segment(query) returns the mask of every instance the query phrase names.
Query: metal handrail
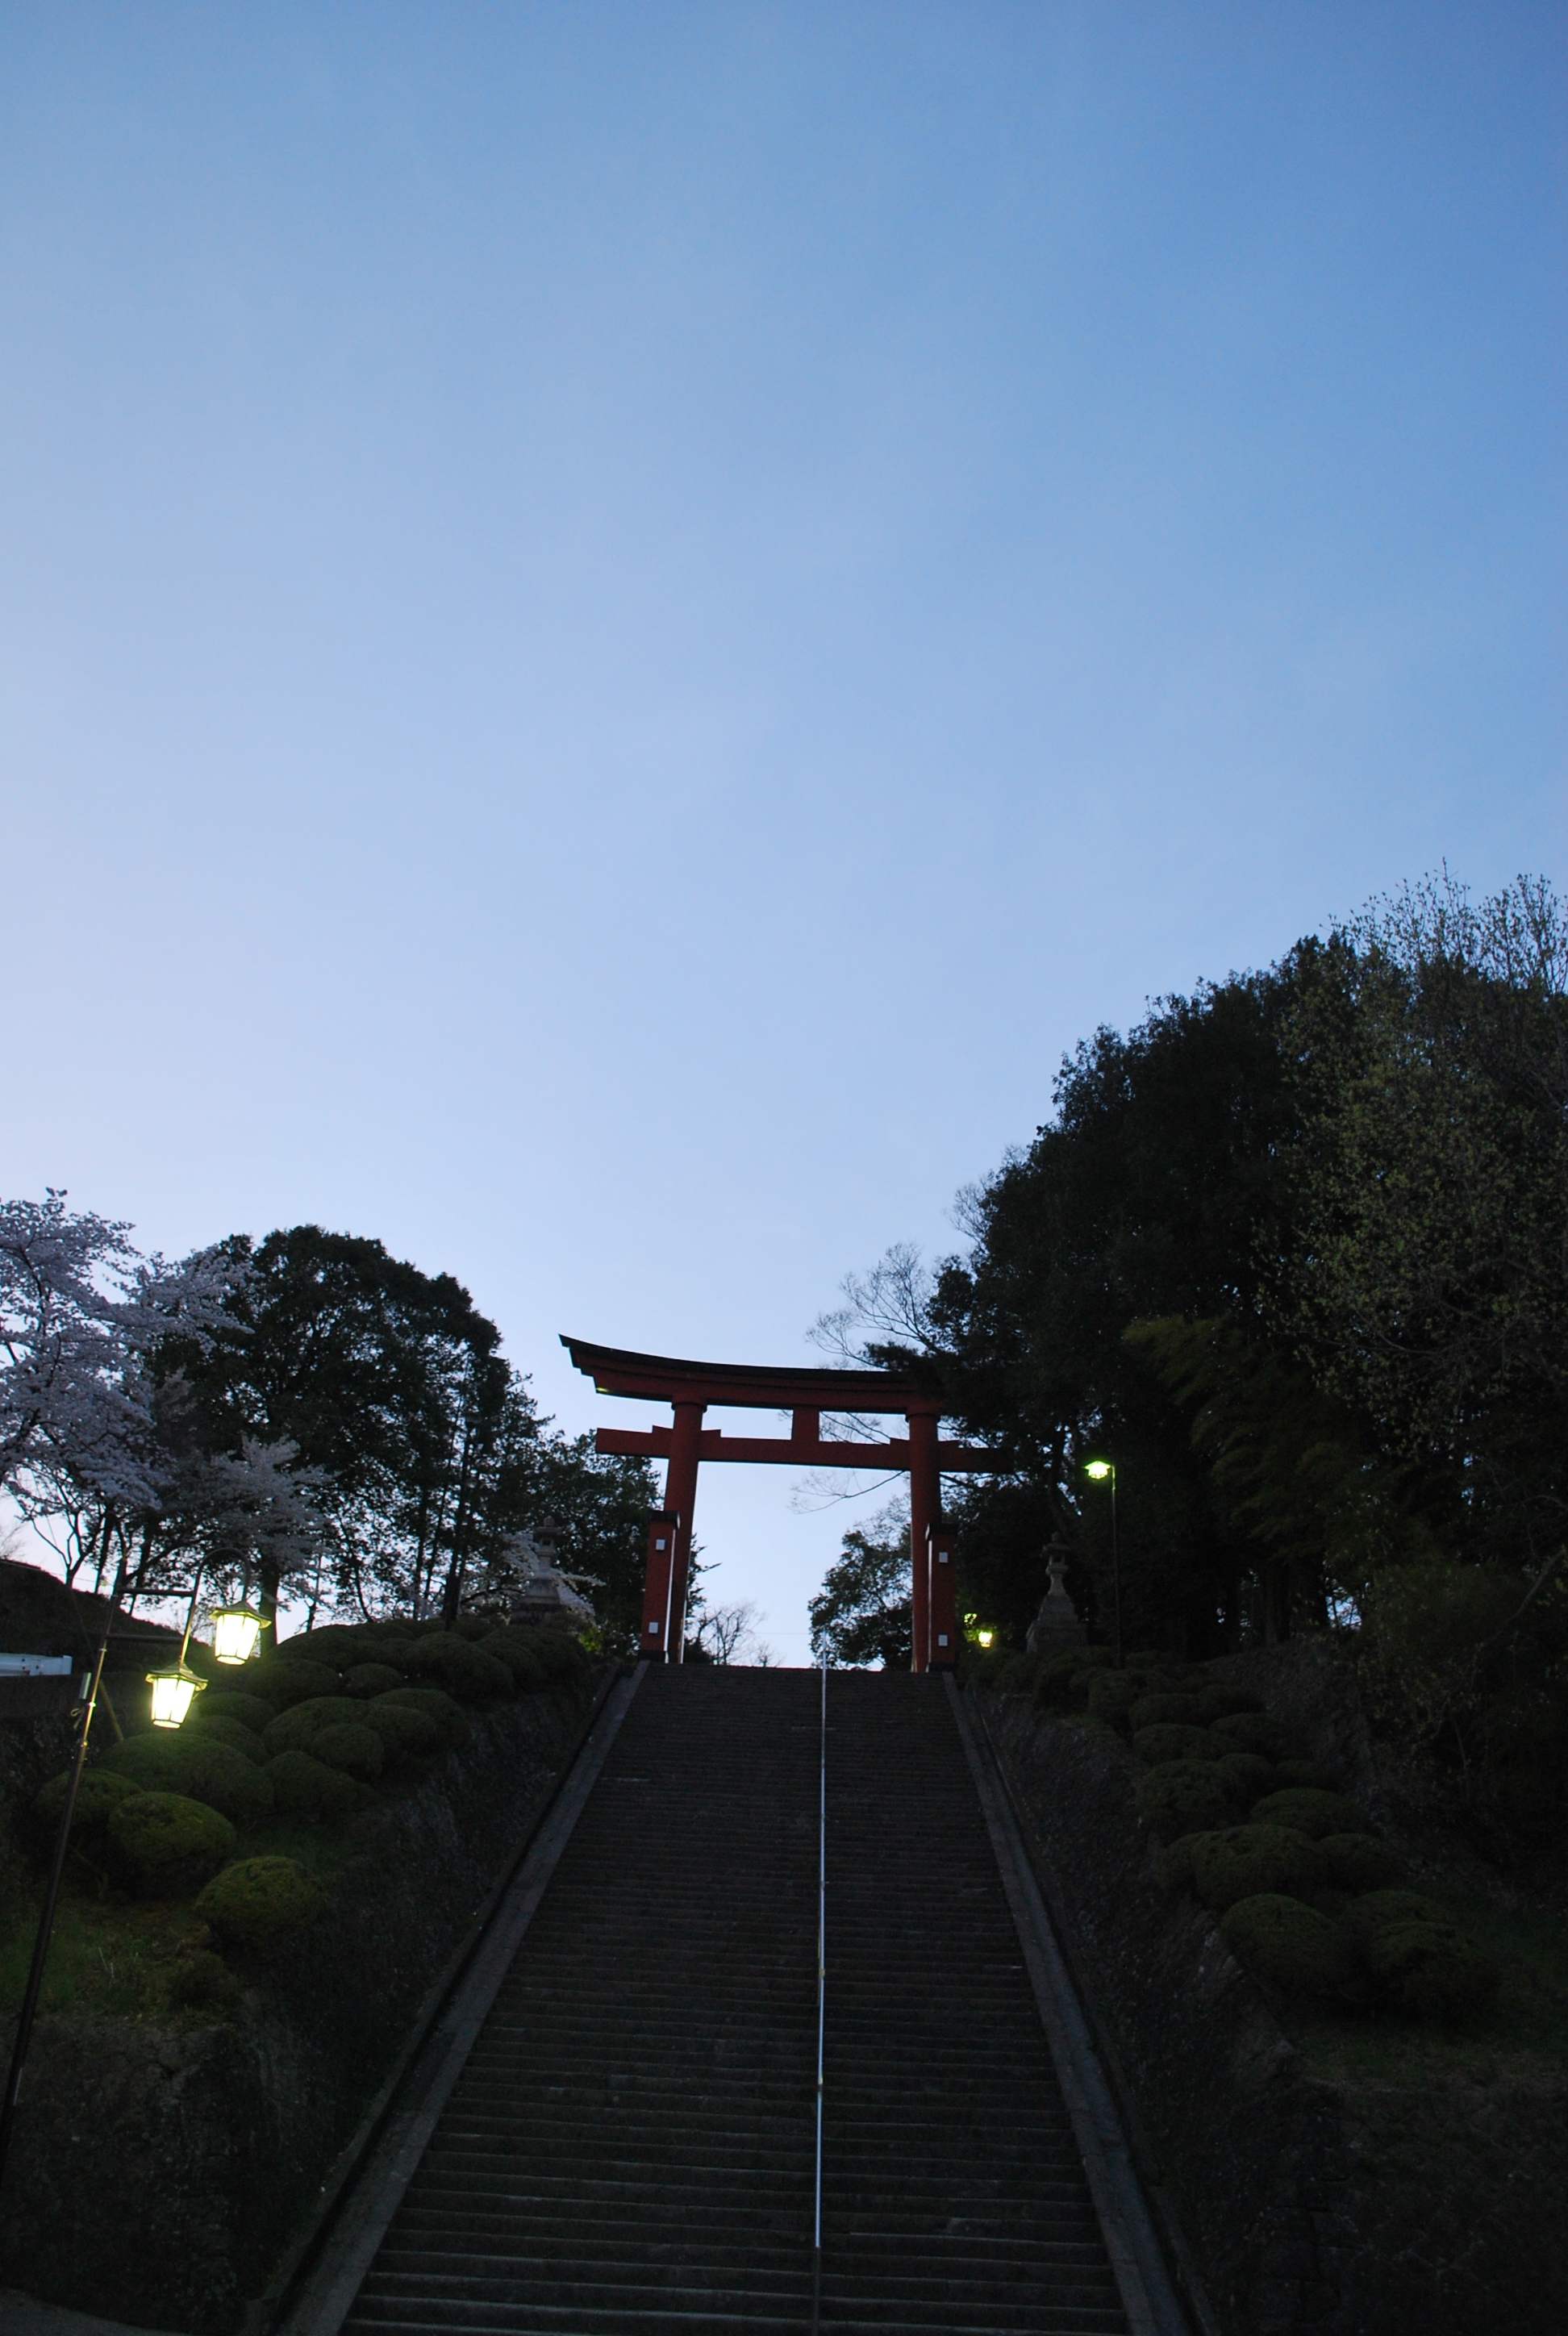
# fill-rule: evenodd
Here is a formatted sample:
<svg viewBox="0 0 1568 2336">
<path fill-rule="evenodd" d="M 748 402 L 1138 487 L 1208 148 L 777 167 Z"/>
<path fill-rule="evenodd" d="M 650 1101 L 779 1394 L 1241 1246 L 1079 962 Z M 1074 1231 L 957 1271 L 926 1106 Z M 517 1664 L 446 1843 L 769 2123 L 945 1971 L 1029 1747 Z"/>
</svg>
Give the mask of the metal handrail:
<svg viewBox="0 0 1568 2336">
<path fill-rule="evenodd" d="M 818 2336 L 821 2318 L 824 2062 L 825 2014 L 826 1786 L 827 1654 L 824 1647 L 821 1668 L 821 1713 L 819 1776 L 819 1874 L 817 1943 L 817 2030 L 812 2336 Z"/>
</svg>

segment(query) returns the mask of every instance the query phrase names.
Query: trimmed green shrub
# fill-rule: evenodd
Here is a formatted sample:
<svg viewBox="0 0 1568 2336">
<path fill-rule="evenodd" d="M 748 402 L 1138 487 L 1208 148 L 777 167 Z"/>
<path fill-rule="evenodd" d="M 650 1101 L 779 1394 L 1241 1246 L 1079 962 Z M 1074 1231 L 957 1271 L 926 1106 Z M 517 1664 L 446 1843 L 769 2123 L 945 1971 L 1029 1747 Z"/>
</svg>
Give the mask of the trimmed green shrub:
<svg viewBox="0 0 1568 2336">
<path fill-rule="evenodd" d="M 376 1698 L 371 1708 L 386 1706 L 409 1708 L 425 1713 L 442 1728 L 444 1747 L 449 1749 L 462 1744 L 468 1736 L 468 1722 L 461 1706 L 443 1690 L 435 1688 L 409 1686 L 394 1689 Z"/>
<path fill-rule="evenodd" d="M 1500 1984 L 1501 1970 L 1495 1959 L 1426 1900 L 1409 1891 L 1383 1890 L 1357 1900 L 1345 1916 L 1346 1926 L 1382 2003 L 1422 2017 L 1454 2020 L 1484 2008 Z"/>
<path fill-rule="evenodd" d="M 1138 1783 L 1135 1793 L 1137 1813 L 1161 1841 L 1171 1844 L 1185 1835 L 1226 1827 L 1233 1823 L 1237 1812 L 1223 1777 L 1214 1763 L 1180 1761 L 1152 1769 Z"/>
<path fill-rule="evenodd" d="M 120 1803 L 108 1820 L 107 1838 L 117 1865 L 137 1888 L 151 1893 L 170 1894 L 198 1886 L 219 1869 L 234 1850 L 235 1827 L 212 1806 L 171 1791 L 138 1792 Z"/>
<path fill-rule="evenodd" d="M 287 1936 L 310 1926 L 326 1912 L 329 1901 L 296 1861 L 278 1856 L 261 1856 L 237 1862 L 209 1882 L 196 1902 L 197 1910 L 222 1940 L 236 1946 L 262 1952 Z"/>
<path fill-rule="evenodd" d="M 1355 1981 L 1355 1958 L 1344 1924 L 1285 1894 L 1267 1893 L 1239 1900 L 1223 1915 L 1220 1928 L 1227 1946 L 1242 1966 L 1266 1982 L 1290 1991 L 1331 1998 L 1344 1996 Z"/>
<path fill-rule="evenodd" d="M 1192 1845 L 1191 1859 L 1194 1888 L 1205 1905 L 1219 1913 L 1245 1899 L 1266 1893 L 1300 1897 L 1324 1883 L 1325 1867 L 1315 1844 L 1304 1835 L 1281 1826 L 1255 1823 L 1204 1834 Z"/>
<path fill-rule="evenodd" d="M 1250 1713 L 1261 1713 L 1264 1708 L 1263 1698 L 1255 1691 L 1217 1680 L 1204 1680 L 1202 1690 L 1203 1701 L 1210 1708 L 1210 1718 Z"/>
<path fill-rule="evenodd" d="M 1223 1747 L 1216 1744 L 1209 1728 L 1179 1725 L 1156 1725 L 1138 1728 L 1133 1737 L 1134 1749 L 1147 1767 L 1154 1767 L 1176 1760 L 1191 1759 L 1214 1761 L 1220 1757 Z"/>
<path fill-rule="evenodd" d="M 207 1950 L 197 1950 L 181 1957 L 173 1971 L 170 1991 L 173 2000 L 187 2007 L 201 2009 L 215 2008 L 233 2000 L 239 1991 L 239 1981 L 219 1956 Z"/>
<path fill-rule="evenodd" d="M 1404 1875 L 1402 1862 L 1389 1845 L 1368 1833 L 1343 1833 L 1320 1837 L 1316 1845 L 1325 1863 L 1325 1884 L 1346 1893 L 1352 1898 L 1395 1885 Z"/>
<path fill-rule="evenodd" d="M 371 1728 L 380 1738 L 387 1759 L 404 1756 L 416 1757 L 437 1754 L 444 1748 L 445 1736 L 441 1723 L 432 1715 L 404 1705 L 392 1705 L 379 1699 L 362 1708 L 359 1724 Z"/>
<path fill-rule="evenodd" d="M 265 1764 L 268 1755 L 263 1737 L 253 1729 L 223 1715 L 204 1720 L 200 1731 L 203 1737 L 222 1743 L 258 1766 Z"/>
<path fill-rule="evenodd" d="M 472 1643 L 477 1643 L 489 1636 L 495 1628 L 494 1617 L 473 1614 L 460 1614 L 450 1627 L 449 1635 L 457 1637 Z"/>
<path fill-rule="evenodd" d="M 581 1672 L 590 1659 L 585 1647 L 566 1629 L 543 1626 L 511 1626 L 503 1635 L 513 1641 L 521 1641 L 533 1657 L 547 1679 L 571 1678 Z M 1029 1658 L 1037 1666 L 1037 1678 L 1041 1658 Z M 487 1651 L 492 1643 L 485 1641 Z"/>
<path fill-rule="evenodd" d="M 404 1666 L 412 1679 L 434 1684 L 465 1704 L 486 1704 L 511 1696 L 512 1678 L 505 1666 L 461 1638 L 440 1632 L 415 1641 L 407 1653 Z"/>
<path fill-rule="evenodd" d="M 1037 1705 L 1043 1709 L 1059 1711 L 1085 1709 L 1092 1683 L 1097 1674 L 1083 1665 L 1079 1659 L 1083 1650 L 1074 1650 L 1044 1658 L 1038 1662 L 1032 1692 Z"/>
<path fill-rule="evenodd" d="M 290 1749 L 313 1749 L 316 1737 L 328 1726 L 358 1723 L 363 1719 L 364 1707 L 355 1698 L 336 1695 L 310 1698 L 279 1715 L 267 1728 L 265 1741 L 269 1753 L 276 1754 Z"/>
<path fill-rule="evenodd" d="M 205 1804 L 239 1828 L 263 1821 L 272 1811 L 271 1791 L 264 1772 L 251 1760 L 213 1737 L 208 1728 L 154 1731 L 127 1737 L 105 1755 L 102 1766 L 125 1776 L 145 1792 L 178 1796 Z"/>
<path fill-rule="evenodd" d="M 381 1734 L 365 1721 L 329 1725 L 311 1739 L 310 1754 L 324 1764 L 362 1782 L 370 1783 L 379 1776 L 385 1765 L 385 1750 Z"/>
<path fill-rule="evenodd" d="M 71 1840 L 102 1834 L 116 1806 L 142 1789 L 131 1779 L 102 1767 L 85 1769 L 80 1781 L 71 1829 Z M 58 1833 L 69 1782 L 69 1770 L 46 1782 L 33 1800 L 34 1830 L 42 1848 L 52 1848 Z"/>
<path fill-rule="evenodd" d="M 492 1656 L 507 1669 L 515 1691 L 536 1691 L 545 1684 L 547 1672 L 539 1657 L 526 1640 L 530 1634 L 507 1629 L 496 1631 L 481 1642 L 481 1651 Z"/>
<path fill-rule="evenodd" d="M 1197 1844 L 1216 1837 L 1208 1833 L 1193 1833 L 1180 1837 L 1164 1851 L 1157 1867 L 1157 1879 L 1162 1887 L 1170 1892 L 1180 1890 L 1196 1891 L 1193 1865 L 1193 1853 Z"/>
<path fill-rule="evenodd" d="M 1282 1723 L 1261 1712 L 1239 1712 L 1214 1721 L 1212 1731 L 1223 1750 L 1248 1751 L 1275 1762 L 1294 1756 L 1298 1748 L 1294 1733 Z"/>
<path fill-rule="evenodd" d="M 1307 1760 L 1285 1760 L 1277 1764 L 1278 1789 L 1301 1788 L 1337 1794 L 1341 1791 L 1341 1780 L 1338 1773 L 1326 1764 Z"/>
<path fill-rule="evenodd" d="M 1256 1823 L 1290 1826 L 1317 1839 L 1332 1834 L 1371 1833 L 1371 1821 L 1354 1804 L 1336 1794 L 1297 1787 L 1270 1794 L 1257 1804 L 1251 1813 Z"/>
<path fill-rule="evenodd" d="M 253 1690 L 281 1712 L 305 1700 L 336 1694 L 340 1683 L 336 1667 L 281 1653 L 266 1659 L 257 1666 Z"/>
<path fill-rule="evenodd" d="M 1024 1693 L 1031 1691 L 1038 1670 L 1040 1659 L 1026 1650 L 1015 1650 L 1006 1655 L 998 1669 L 993 1684 L 998 1691 L 1008 1693 Z"/>
<path fill-rule="evenodd" d="M 1255 1754 L 1232 1751 L 1222 1754 L 1216 1763 L 1231 1782 L 1238 1796 L 1249 1807 L 1264 1795 L 1278 1788 L 1278 1771 L 1271 1763 Z"/>
<path fill-rule="evenodd" d="M 367 1700 L 402 1684 L 404 1677 L 402 1670 L 380 1660 L 355 1663 L 347 1670 L 342 1682 L 346 1698 Z"/>
<path fill-rule="evenodd" d="M 188 1727 L 193 1721 L 203 1728 L 219 1718 L 237 1723 L 260 1737 L 276 1715 L 276 1707 L 254 1695 L 219 1689 L 209 1689 L 196 1697 Z"/>
<path fill-rule="evenodd" d="M 1146 1676 L 1125 1670 L 1103 1670 L 1087 1674 L 1087 1691 L 1084 1707 L 1091 1717 L 1116 1729 L 1124 1737 L 1128 1731 L 1128 1716 L 1133 1706 L 1145 1699 L 1162 1682 L 1151 1682 Z"/>
<path fill-rule="evenodd" d="M 356 1806 L 359 1799 L 352 1778 L 302 1750 L 290 1748 L 268 1761 L 265 1772 L 272 1786 L 277 1813 L 329 1823 L 348 1815 Z"/>
<path fill-rule="evenodd" d="M 1132 1705 L 1127 1713 L 1129 1725 L 1134 1732 L 1154 1726 L 1174 1725 L 1205 1728 L 1215 1715 L 1205 1709 L 1203 1697 L 1184 1692 L 1164 1692 L 1145 1696 Z"/>
</svg>

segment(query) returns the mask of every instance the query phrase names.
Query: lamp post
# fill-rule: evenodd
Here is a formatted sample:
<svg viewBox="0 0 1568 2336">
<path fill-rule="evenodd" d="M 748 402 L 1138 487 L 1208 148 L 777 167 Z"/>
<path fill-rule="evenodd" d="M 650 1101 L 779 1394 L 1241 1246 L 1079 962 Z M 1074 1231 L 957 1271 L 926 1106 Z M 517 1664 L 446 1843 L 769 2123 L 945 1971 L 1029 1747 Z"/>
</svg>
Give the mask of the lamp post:
<svg viewBox="0 0 1568 2336">
<path fill-rule="evenodd" d="M 1114 1463 L 1105 1459 L 1094 1459 L 1086 1464 L 1085 1473 L 1091 1479 L 1097 1482 L 1108 1480 L 1110 1484 L 1115 1637 L 1115 1659 L 1117 1669 L 1123 1667 L 1123 1648 L 1116 1500 L 1116 1470 Z"/>
<path fill-rule="evenodd" d="M 0 2180 L 3 2184 L 24 2068 L 34 2021 L 72 1825 L 111 1633 L 128 1580 L 128 1557 L 122 1553 L 103 1622 L 85 1700 L 81 1708 L 75 1746 L 25 1987 L 0 2114 Z M 107 1554 L 111 1519 L 106 1514 L 102 1542 Z"/>
<path fill-rule="evenodd" d="M 151 1721 L 155 1728 L 179 1728 L 188 1715 L 195 1695 L 205 1688 L 207 1681 L 187 1667 L 186 1660 L 200 1586 L 202 1569 L 199 1564 L 196 1572 L 178 1662 L 174 1669 L 146 1674 L 151 1691 Z"/>
</svg>

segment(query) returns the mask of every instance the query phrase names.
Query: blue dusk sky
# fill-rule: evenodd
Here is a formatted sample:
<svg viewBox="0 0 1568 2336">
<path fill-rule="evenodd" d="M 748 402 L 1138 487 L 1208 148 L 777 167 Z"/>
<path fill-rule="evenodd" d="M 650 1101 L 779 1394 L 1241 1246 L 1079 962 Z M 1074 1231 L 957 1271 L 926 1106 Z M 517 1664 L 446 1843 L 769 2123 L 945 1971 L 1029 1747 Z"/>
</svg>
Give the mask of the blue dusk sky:
<svg viewBox="0 0 1568 2336">
<path fill-rule="evenodd" d="M 804 1363 L 809 1321 L 893 1240 L 952 1250 L 951 1198 L 1046 1118 L 1062 1051 L 1157 995 L 1275 959 L 1302 933 L 1440 861 L 1483 891 L 1525 869 L 1564 881 L 1561 629 L 1564 14 L 1559 5 L 986 0 L 530 0 L 171 5 L 15 0 L 0 10 L 4 782 L 9 1044 L 0 1192 L 58 1187 L 167 1251 L 312 1219 L 463 1277 L 563 1426 L 657 1416 L 595 1399 L 556 1333 L 708 1358 Z M 782 1659 L 805 1660 L 805 1604 L 846 1527 L 886 1497 L 799 1514 L 785 1470 L 708 1470 L 696 1519 L 719 1600 L 755 1599 Z"/>
</svg>

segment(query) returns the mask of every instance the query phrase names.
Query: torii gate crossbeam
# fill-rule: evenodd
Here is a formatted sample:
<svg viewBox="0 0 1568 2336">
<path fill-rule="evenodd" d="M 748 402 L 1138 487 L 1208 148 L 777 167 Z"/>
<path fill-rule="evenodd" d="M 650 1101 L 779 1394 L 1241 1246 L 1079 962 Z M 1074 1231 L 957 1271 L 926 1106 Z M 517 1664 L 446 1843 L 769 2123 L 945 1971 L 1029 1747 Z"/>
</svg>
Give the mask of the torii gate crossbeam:
<svg viewBox="0 0 1568 2336">
<path fill-rule="evenodd" d="M 664 1509 L 651 1517 L 639 1651 L 655 1660 L 682 1660 L 697 1473 L 704 1460 L 910 1473 L 913 1668 L 918 1670 L 951 1668 L 959 1648 L 952 1536 L 940 1515 L 940 1475 L 994 1469 L 997 1456 L 988 1450 L 940 1440 L 939 1399 L 910 1376 L 892 1373 L 707 1364 L 604 1348 L 562 1335 L 561 1343 L 602 1395 L 670 1403 L 673 1425 L 645 1430 L 598 1429 L 595 1448 L 601 1454 L 666 1461 Z M 792 1415 L 789 1437 L 732 1436 L 702 1425 L 708 1407 L 780 1409 Z M 881 1443 L 823 1439 L 822 1413 L 904 1416 L 908 1434 Z"/>
</svg>

